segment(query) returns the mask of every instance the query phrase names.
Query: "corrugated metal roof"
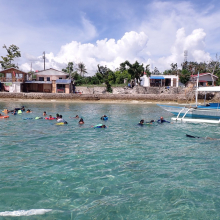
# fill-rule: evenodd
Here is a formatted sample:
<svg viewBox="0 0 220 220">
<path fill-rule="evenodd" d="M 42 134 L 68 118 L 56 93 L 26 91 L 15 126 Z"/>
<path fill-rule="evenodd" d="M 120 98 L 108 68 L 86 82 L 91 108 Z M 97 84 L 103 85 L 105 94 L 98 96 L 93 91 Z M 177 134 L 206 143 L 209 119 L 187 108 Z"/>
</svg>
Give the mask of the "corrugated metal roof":
<svg viewBox="0 0 220 220">
<path fill-rule="evenodd" d="M 200 73 L 199 76 L 200 77 L 207 75 L 210 75 L 211 77 L 211 73 Z M 195 78 L 198 77 L 198 74 L 194 75 L 191 75 L 191 78 Z M 213 77 L 219 78 L 217 76 L 213 74 Z"/>
<path fill-rule="evenodd" d="M 34 73 L 37 75 L 51 76 L 55 75 L 53 76 L 62 76 L 60 75 L 65 76 L 70 75 L 66 73 L 62 71 L 61 71 L 51 68 L 50 69 L 42 70 Z"/>
<path fill-rule="evenodd" d="M 28 83 L 39 84 L 52 84 L 52 81 L 27 81 L 24 83 Z"/>
<path fill-rule="evenodd" d="M 162 76 L 151 76 L 150 79 L 166 79 Z"/>
</svg>

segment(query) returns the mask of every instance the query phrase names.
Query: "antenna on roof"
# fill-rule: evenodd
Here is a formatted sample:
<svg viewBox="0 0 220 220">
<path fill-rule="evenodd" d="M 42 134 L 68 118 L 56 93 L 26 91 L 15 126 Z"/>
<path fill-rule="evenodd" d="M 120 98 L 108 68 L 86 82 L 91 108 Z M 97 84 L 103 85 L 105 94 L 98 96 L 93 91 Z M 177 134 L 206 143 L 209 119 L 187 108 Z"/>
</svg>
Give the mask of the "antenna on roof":
<svg viewBox="0 0 220 220">
<path fill-rule="evenodd" d="M 44 65 L 44 71 L 45 69 L 45 50 L 43 53 Z"/>
<path fill-rule="evenodd" d="M 187 62 L 188 51 L 186 50 L 184 50 L 184 62 Z"/>
</svg>

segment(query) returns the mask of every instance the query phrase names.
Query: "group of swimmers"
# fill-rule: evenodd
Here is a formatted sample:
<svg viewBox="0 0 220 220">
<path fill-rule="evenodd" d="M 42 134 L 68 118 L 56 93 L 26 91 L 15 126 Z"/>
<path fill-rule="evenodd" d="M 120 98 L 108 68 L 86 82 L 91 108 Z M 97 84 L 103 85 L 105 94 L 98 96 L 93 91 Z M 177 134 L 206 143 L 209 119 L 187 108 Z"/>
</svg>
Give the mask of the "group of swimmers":
<svg viewBox="0 0 220 220">
<path fill-rule="evenodd" d="M 163 117 L 159 117 L 161 118 L 157 120 L 158 121 L 152 120 L 148 122 L 144 122 L 144 119 L 140 120 L 141 121 L 137 124 L 139 125 L 152 124 L 156 122 L 159 123 L 170 123 L 170 122 L 165 120 Z"/>
<path fill-rule="evenodd" d="M 25 112 L 25 109 L 23 105 L 21 108 L 16 108 L 12 110 L 4 109 L 4 111 L 2 111 L 6 114 L 11 113 L 14 115 L 18 114 L 19 113 Z M 27 111 L 27 113 L 30 113 L 31 112 L 29 108 Z"/>
</svg>

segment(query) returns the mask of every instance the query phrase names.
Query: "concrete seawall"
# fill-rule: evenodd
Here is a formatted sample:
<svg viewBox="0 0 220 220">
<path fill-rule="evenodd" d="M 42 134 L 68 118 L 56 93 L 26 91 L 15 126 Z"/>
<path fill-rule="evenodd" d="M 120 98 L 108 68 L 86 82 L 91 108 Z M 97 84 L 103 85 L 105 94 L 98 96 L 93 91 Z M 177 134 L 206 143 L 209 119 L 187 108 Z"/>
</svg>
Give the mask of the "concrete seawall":
<svg viewBox="0 0 220 220">
<path fill-rule="evenodd" d="M 1 92 L 0 95 L 0 99 L 47 99 L 68 100 L 102 100 L 100 99 L 109 100 L 150 100 L 173 101 L 177 101 L 180 96 L 173 94 L 122 94 L 101 94 L 97 95 L 87 94 L 62 94 L 42 93 L 11 93 Z"/>
<path fill-rule="evenodd" d="M 85 100 L 89 101 L 108 100 L 122 100 L 129 101 L 133 100 L 148 101 L 168 101 L 181 102 L 185 102 L 194 98 L 194 93 L 190 95 L 192 96 L 189 100 L 189 96 L 187 93 L 185 88 L 170 88 L 168 89 L 164 87 L 158 88 L 145 88 L 137 86 L 132 89 L 125 88 L 119 87 L 113 88 L 113 93 L 107 93 L 104 87 L 96 87 L 92 88 L 84 87 L 77 87 L 77 91 L 81 93 L 74 93 L 69 94 L 61 93 L 16 93 L 0 92 L 0 99 L 11 99 L 18 100 L 16 99 L 38 100 L 42 99 L 43 100 L 61 100 L 59 101 L 65 100 L 74 101 L 81 100 L 81 101 Z M 216 97 L 217 102 L 220 98 L 218 95 L 211 94 L 209 100 L 210 100 Z M 200 93 L 200 98 L 202 99 L 204 95 Z"/>
<path fill-rule="evenodd" d="M 146 88 L 139 86 L 135 86 L 133 89 L 125 87 L 113 87 L 113 93 L 107 93 L 105 87 L 76 87 L 76 91 L 80 93 L 74 93 L 69 94 L 61 93 L 16 93 L 0 92 L 0 99 L 27 99 L 34 100 L 32 99 L 53 100 L 70 100 L 68 101 L 81 100 L 95 101 L 102 100 L 129 100 L 152 101 L 176 101 L 185 100 L 185 94 L 183 89 L 179 88 L 172 88 L 168 89 L 164 87 L 160 88 Z"/>
</svg>

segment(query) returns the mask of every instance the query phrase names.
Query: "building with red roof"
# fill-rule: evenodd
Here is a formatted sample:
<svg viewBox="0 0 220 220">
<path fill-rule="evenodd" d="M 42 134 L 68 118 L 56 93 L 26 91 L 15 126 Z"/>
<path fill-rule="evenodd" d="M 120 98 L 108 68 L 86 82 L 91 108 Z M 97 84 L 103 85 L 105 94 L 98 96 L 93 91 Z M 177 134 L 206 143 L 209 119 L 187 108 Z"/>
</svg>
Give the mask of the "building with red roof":
<svg viewBox="0 0 220 220">
<path fill-rule="evenodd" d="M 200 73 L 199 76 L 199 86 L 209 86 L 207 85 L 211 84 L 215 85 L 215 81 L 219 80 L 217 79 L 219 78 L 215 75 L 210 74 L 212 73 Z M 191 75 L 190 77 L 190 81 L 191 83 L 195 83 L 197 81 L 198 75 L 198 74 L 194 75 Z"/>
</svg>

